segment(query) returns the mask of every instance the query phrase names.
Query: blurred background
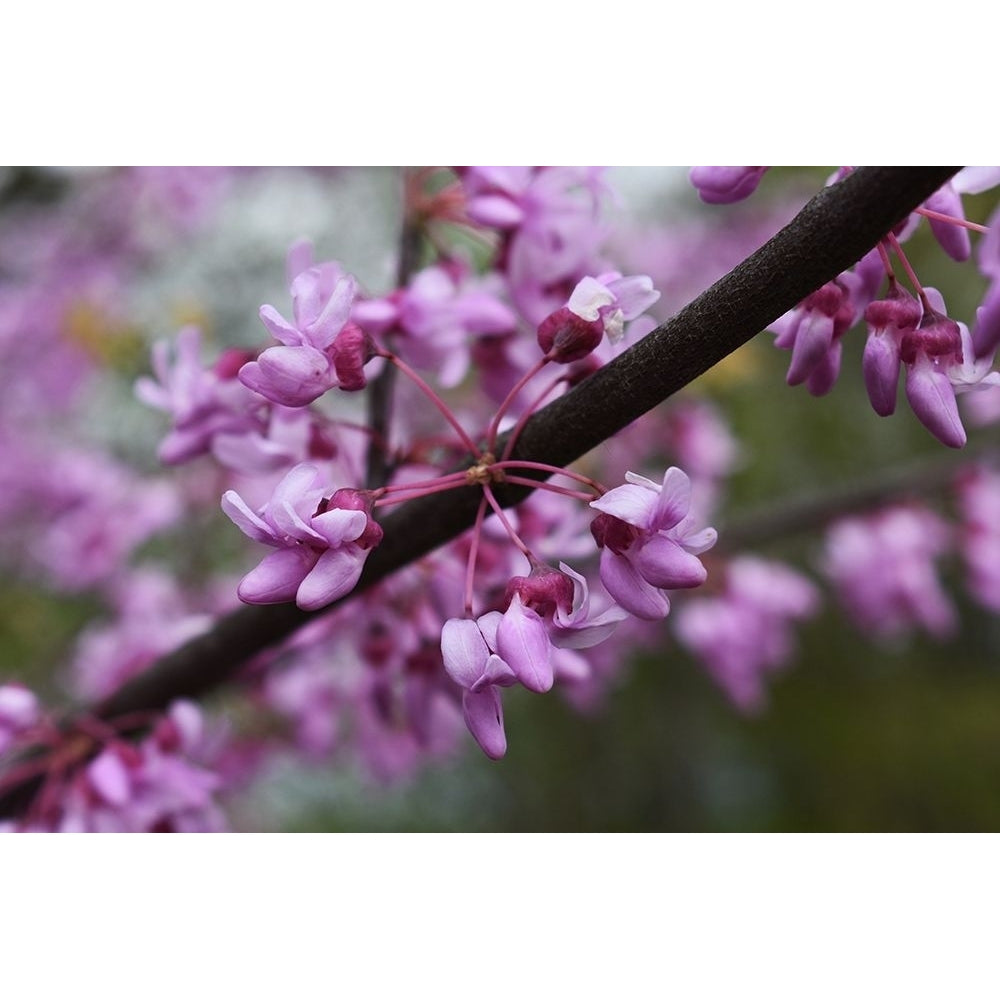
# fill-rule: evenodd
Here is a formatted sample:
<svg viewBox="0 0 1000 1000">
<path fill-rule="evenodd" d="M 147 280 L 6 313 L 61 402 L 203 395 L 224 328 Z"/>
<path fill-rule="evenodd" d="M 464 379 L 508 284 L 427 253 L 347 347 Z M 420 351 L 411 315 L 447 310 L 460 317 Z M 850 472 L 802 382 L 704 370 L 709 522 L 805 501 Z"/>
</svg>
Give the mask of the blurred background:
<svg viewBox="0 0 1000 1000">
<path fill-rule="evenodd" d="M 557 696 L 538 697 L 517 688 L 505 698 L 508 756 L 492 763 L 466 738 L 457 754 L 395 784 L 375 782 L 349 760 L 309 767 L 289 755 L 226 805 L 236 830 L 401 831 L 810 831 L 996 830 L 1000 819 L 1000 621 L 967 597 L 958 559 L 942 561 L 942 578 L 961 619 L 959 634 L 945 643 L 917 633 L 878 643 L 849 623 L 818 572 L 823 538 L 814 531 L 764 539 L 756 553 L 789 561 L 823 589 L 823 611 L 798 630 L 798 655 L 770 684 L 767 706 L 751 715 L 739 713 L 690 655 L 674 643 L 627 661 L 603 702 L 582 713 Z M 189 189 L 158 206 L 156 184 L 135 196 L 149 200 L 141 246 L 112 295 L 84 283 L 62 332 L 91 353 L 108 376 L 86 389 L 87 426 L 66 427 L 67 441 L 110 442 L 118 454 L 151 473 L 165 422 L 133 399 L 131 384 L 148 369 L 149 345 L 190 320 L 203 325 L 213 349 L 261 342 L 257 307 L 285 299 L 284 258 L 289 244 L 305 235 L 315 242 L 318 259 L 340 259 L 374 293 L 390 287 L 400 211 L 397 176 L 391 169 L 280 169 L 192 176 Z M 871 481 L 899 463 L 950 459 L 904 406 L 891 420 L 873 414 L 860 377 L 863 335 L 845 337 L 843 374 L 832 394 L 818 400 L 783 383 L 788 357 L 766 332 L 684 392 L 715 403 L 740 444 L 742 459 L 723 502 L 720 531 L 784 500 Z M 828 178 L 830 169 L 774 169 L 749 203 L 711 208 L 700 204 L 680 168 L 613 168 L 608 180 L 620 193 L 611 239 L 628 270 L 651 274 L 664 295 L 657 315 L 668 316 L 776 231 Z M 20 678 L 57 701 L 67 702 L 66 666 L 79 630 L 106 612 L 93 594 L 55 588 L 8 553 L 0 583 L 0 681 Z M 101 184 L 102 171 L 7 168 L 0 174 L 0 279 L 25 263 L 16 232 L 25 219 L 46 211 L 53 227 L 81 227 L 81 247 L 121 237 L 93 233 L 91 216 L 63 217 L 67 188 Z M 952 316 L 970 322 L 986 283 L 974 266 L 956 264 L 923 232 L 907 245 L 919 275 L 944 292 Z M 987 194 L 965 200 L 968 218 L 985 222 L 997 199 Z M 920 498 L 948 518 L 955 512 L 947 490 L 930 487 Z M 227 530 L 211 557 L 231 561 L 239 543 Z M 212 705 L 223 716 L 240 710 L 222 693 Z M 997 433 L 988 425 L 969 433 L 975 447 Z M 190 204 L 190 218 L 179 218 L 178 204 Z"/>
</svg>

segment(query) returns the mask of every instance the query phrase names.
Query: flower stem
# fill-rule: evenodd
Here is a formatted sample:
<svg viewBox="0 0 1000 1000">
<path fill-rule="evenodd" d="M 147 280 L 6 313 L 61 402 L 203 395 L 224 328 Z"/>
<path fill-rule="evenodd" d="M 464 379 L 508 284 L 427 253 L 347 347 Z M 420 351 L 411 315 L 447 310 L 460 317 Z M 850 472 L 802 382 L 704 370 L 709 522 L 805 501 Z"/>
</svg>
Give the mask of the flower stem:
<svg viewBox="0 0 1000 1000">
<path fill-rule="evenodd" d="M 548 356 L 544 356 L 523 375 L 511 389 L 497 410 L 489 426 L 487 433 L 487 450 L 493 451 L 496 442 L 497 432 L 503 415 L 523 388 L 550 360 Z"/>
<path fill-rule="evenodd" d="M 545 472 L 554 475 L 562 475 L 588 486 L 596 491 L 600 496 L 607 492 L 607 488 L 588 476 L 566 469 L 544 463 L 518 460 L 508 461 L 504 460 L 493 464 L 488 468 L 501 470 L 514 469 L 528 469 Z"/>
<path fill-rule="evenodd" d="M 483 485 L 483 492 L 485 498 L 504 527 L 515 546 L 523 553 L 533 565 L 537 562 L 527 545 L 520 539 L 488 485 Z"/>
<path fill-rule="evenodd" d="M 473 614 L 473 592 L 474 578 L 482 530 L 482 526 L 488 501 L 485 495 L 479 505 L 475 520 L 466 570 L 465 591 L 465 615 L 471 618 Z"/>
<path fill-rule="evenodd" d="M 437 394 L 412 368 L 391 352 L 383 350 L 378 353 L 395 366 L 412 381 L 428 398 L 455 430 L 465 446 L 477 459 L 481 457 L 481 451 L 472 441 L 448 406 Z"/>
<path fill-rule="evenodd" d="M 525 411 L 518 420 L 507 439 L 501 458 L 505 460 L 509 458 L 523 429 L 527 422 L 542 402 L 567 376 L 560 374 L 556 379 L 552 380 Z"/>
</svg>

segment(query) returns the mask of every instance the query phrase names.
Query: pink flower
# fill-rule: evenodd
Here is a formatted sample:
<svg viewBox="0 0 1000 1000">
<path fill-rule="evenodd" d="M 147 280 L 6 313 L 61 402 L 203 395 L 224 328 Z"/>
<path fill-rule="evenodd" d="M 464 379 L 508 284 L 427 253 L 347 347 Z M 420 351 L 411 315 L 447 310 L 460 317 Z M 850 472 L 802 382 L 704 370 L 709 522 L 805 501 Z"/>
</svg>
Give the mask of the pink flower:
<svg viewBox="0 0 1000 1000">
<path fill-rule="evenodd" d="M 240 369 L 239 378 L 243 384 L 274 402 L 293 407 L 308 405 L 328 390 L 339 385 L 349 389 L 363 388 L 365 382 L 360 370 L 372 355 L 370 342 L 357 326 L 348 322 L 357 289 L 355 278 L 344 273 L 337 262 L 328 262 L 302 270 L 292 281 L 293 319 L 290 323 L 270 305 L 261 306 L 260 319 L 282 346 L 270 348 Z"/>
<path fill-rule="evenodd" d="M 315 610 L 333 602 L 351 590 L 357 582 L 370 549 L 381 541 L 382 530 L 368 515 L 369 503 L 364 494 L 354 490 L 339 490 L 327 500 L 316 466 L 304 463 L 294 467 L 277 485 L 270 501 L 256 514 L 235 491 L 230 490 L 222 497 L 222 509 L 248 537 L 278 549 L 243 578 L 237 591 L 242 601 L 257 604 L 280 603 L 293 600 L 304 610 Z"/>
<path fill-rule="evenodd" d="M 745 199 L 754 193 L 768 167 L 764 166 L 696 166 L 691 168 L 689 176 L 690 181 L 697 190 L 702 201 L 708 204 L 729 204 Z"/>
<path fill-rule="evenodd" d="M 670 602 L 663 590 L 693 588 L 703 584 L 708 574 L 697 555 L 711 548 L 717 539 L 715 528 L 694 531 L 690 518 L 691 484 L 687 475 L 675 466 L 665 472 L 662 486 L 630 472 L 626 474 L 628 485 L 615 488 L 589 505 L 601 512 L 591 526 L 594 537 L 601 549 L 601 580 L 612 597 L 631 614 L 646 620 L 657 620 L 669 614 Z"/>
<path fill-rule="evenodd" d="M 624 277 L 619 272 L 608 272 L 597 277 L 585 277 L 578 282 L 565 306 L 550 314 L 538 327 L 538 343 L 543 351 L 558 363 L 567 363 L 581 359 L 592 352 L 606 335 L 612 343 L 618 343 L 624 336 L 624 323 L 639 317 L 661 297 L 653 287 L 652 279 L 644 275 Z"/>
</svg>

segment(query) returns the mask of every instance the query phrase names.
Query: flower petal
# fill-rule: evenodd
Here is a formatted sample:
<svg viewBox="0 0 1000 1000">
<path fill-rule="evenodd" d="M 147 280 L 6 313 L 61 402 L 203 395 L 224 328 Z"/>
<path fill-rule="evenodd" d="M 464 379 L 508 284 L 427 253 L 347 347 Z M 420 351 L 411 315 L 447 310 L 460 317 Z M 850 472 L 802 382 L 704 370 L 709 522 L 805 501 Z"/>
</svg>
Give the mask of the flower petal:
<svg viewBox="0 0 1000 1000">
<path fill-rule="evenodd" d="M 238 595 L 243 602 L 253 604 L 264 604 L 281 603 L 293 600 L 300 585 L 315 564 L 317 555 L 315 551 L 302 546 L 280 549 L 267 555 L 257 567 L 245 576 L 238 587 Z"/>
<path fill-rule="evenodd" d="M 656 508 L 657 494 L 644 487 L 630 484 L 614 488 L 590 503 L 591 507 L 620 519 L 639 528 L 647 528 Z"/>
<path fill-rule="evenodd" d="M 679 468 L 671 467 L 665 473 L 661 490 L 648 527 L 652 530 L 662 530 L 674 527 L 688 515 L 691 499 L 691 483 L 689 477 Z"/>
<path fill-rule="evenodd" d="M 449 619 L 444 624 L 441 635 L 441 646 L 445 669 L 450 678 L 465 689 L 470 689 L 483 675 L 485 666 L 490 654 L 485 641 L 478 625 L 472 619 Z"/>
<path fill-rule="evenodd" d="M 302 610 L 316 610 L 333 602 L 353 589 L 360 577 L 368 552 L 349 542 L 346 546 L 330 549 L 321 555 L 313 568 L 299 586 L 296 596 L 296 603 Z"/>
<path fill-rule="evenodd" d="M 670 609 L 670 602 L 666 595 L 643 579 L 628 559 L 606 548 L 601 552 L 600 573 L 602 582 L 610 595 L 627 611 L 636 617 L 646 620 L 655 621 L 666 617 Z"/>
<path fill-rule="evenodd" d="M 247 535 L 256 541 L 271 545 L 276 545 L 277 541 L 275 534 L 271 527 L 249 508 L 243 499 L 234 490 L 228 490 L 221 499 L 221 507 L 225 514 Z"/>
<path fill-rule="evenodd" d="M 479 692 L 463 692 L 463 716 L 468 729 L 484 752 L 492 759 L 500 759 L 506 754 L 507 744 L 504 728 L 502 704 L 499 693 L 494 687 L 488 687 Z"/>
<path fill-rule="evenodd" d="M 538 693 L 543 693 L 551 689 L 554 679 L 551 657 L 552 648 L 544 622 L 536 612 L 522 604 L 520 597 L 515 595 L 497 630 L 497 652 L 525 687 Z"/>
<path fill-rule="evenodd" d="M 702 585 L 707 578 L 707 572 L 699 559 L 665 536 L 659 535 L 648 540 L 640 549 L 634 558 L 634 567 L 646 582 L 657 588 L 668 589 L 686 589 Z"/>
</svg>

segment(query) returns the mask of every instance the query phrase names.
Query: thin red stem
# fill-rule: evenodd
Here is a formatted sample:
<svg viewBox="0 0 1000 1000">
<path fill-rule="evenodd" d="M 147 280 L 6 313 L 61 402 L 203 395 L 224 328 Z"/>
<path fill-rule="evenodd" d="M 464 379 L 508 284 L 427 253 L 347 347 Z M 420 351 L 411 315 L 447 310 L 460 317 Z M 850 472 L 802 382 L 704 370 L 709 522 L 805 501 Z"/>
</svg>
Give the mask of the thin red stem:
<svg viewBox="0 0 1000 1000">
<path fill-rule="evenodd" d="M 472 606 L 474 579 L 483 522 L 487 505 L 487 500 L 484 496 L 479 505 L 474 525 L 466 571 L 464 602 L 466 615 L 471 618 L 473 614 Z"/>
<path fill-rule="evenodd" d="M 493 464 L 488 468 L 501 470 L 512 469 L 528 469 L 545 472 L 554 475 L 561 475 L 573 479 L 590 487 L 602 495 L 607 492 L 607 488 L 591 478 L 579 473 L 545 463 L 515 460 L 509 461 L 504 460 Z"/>
<path fill-rule="evenodd" d="M 595 499 L 595 495 L 555 485 L 551 483 L 518 476 L 508 475 L 505 480 L 511 484 L 526 486 L 555 493 L 588 502 Z"/>
<path fill-rule="evenodd" d="M 521 377 L 509 392 L 498 408 L 489 426 L 487 433 L 487 450 L 492 451 L 494 447 L 500 422 L 504 414 L 516 397 L 524 387 L 550 360 L 548 356 L 544 356 Z"/>
<path fill-rule="evenodd" d="M 463 470 L 430 479 L 416 481 L 387 486 L 375 491 L 377 498 L 389 493 L 418 490 L 428 487 L 433 487 L 448 482 L 465 480 L 466 474 Z"/>
<path fill-rule="evenodd" d="M 892 247 L 903 268 L 918 294 L 922 304 L 926 310 L 931 311 L 932 307 L 918 278 L 896 237 L 891 232 L 885 237 Z"/>
<path fill-rule="evenodd" d="M 422 391 L 454 429 L 465 446 L 477 459 L 481 457 L 481 452 L 462 427 L 455 416 L 447 405 L 428 384 L 408 365 L 392 352 L 381 350 L 380 355 L 390 361 Z"/>
<path fill-rule="evenodd" d="M 895 274 L 891 264 L 891 260 L 888 253 L 884 239 L 877 244 L 877 248 L 887 277 L 890 281 L 895 281 Z"/>
<path fill-rule="evenodd" d="M 524 427 L 530 418 L 542 402 L 559 384 L 565 380 L 566 376 L 561 374 L 548 385 L 525 411 L 518 420 L 510 434 L 501 457 L 504 461 L 509 458 Z"/>
<path fill-rule="evenodd" d="M 534 565 L 537 561 L 527 546 L 519 537 L 493 494 L 491 489 L 488 485 L 484 485 L 483 490 L 485 498 L 490 505 L 515 545 L 529 560 Z"/>
<path fill-rule="evenodd" d="M 445 482 L 438 485 L 402 495 L 395 495 L 376 500 L 372 507 L 376 509 L 405 502 L 432 494 L 464 487 L 466 483 L 463 473 L 463 478 L 450 482 Z"/>
<path fill-rule="evenodd" d="M 916 208 L 915 212 L 928 218 L 947 223 L 979 233 L 983 234 L 989 232 L 989 228 L 985 226 L 932 210 L 924 208 Z"/>
</svg>

